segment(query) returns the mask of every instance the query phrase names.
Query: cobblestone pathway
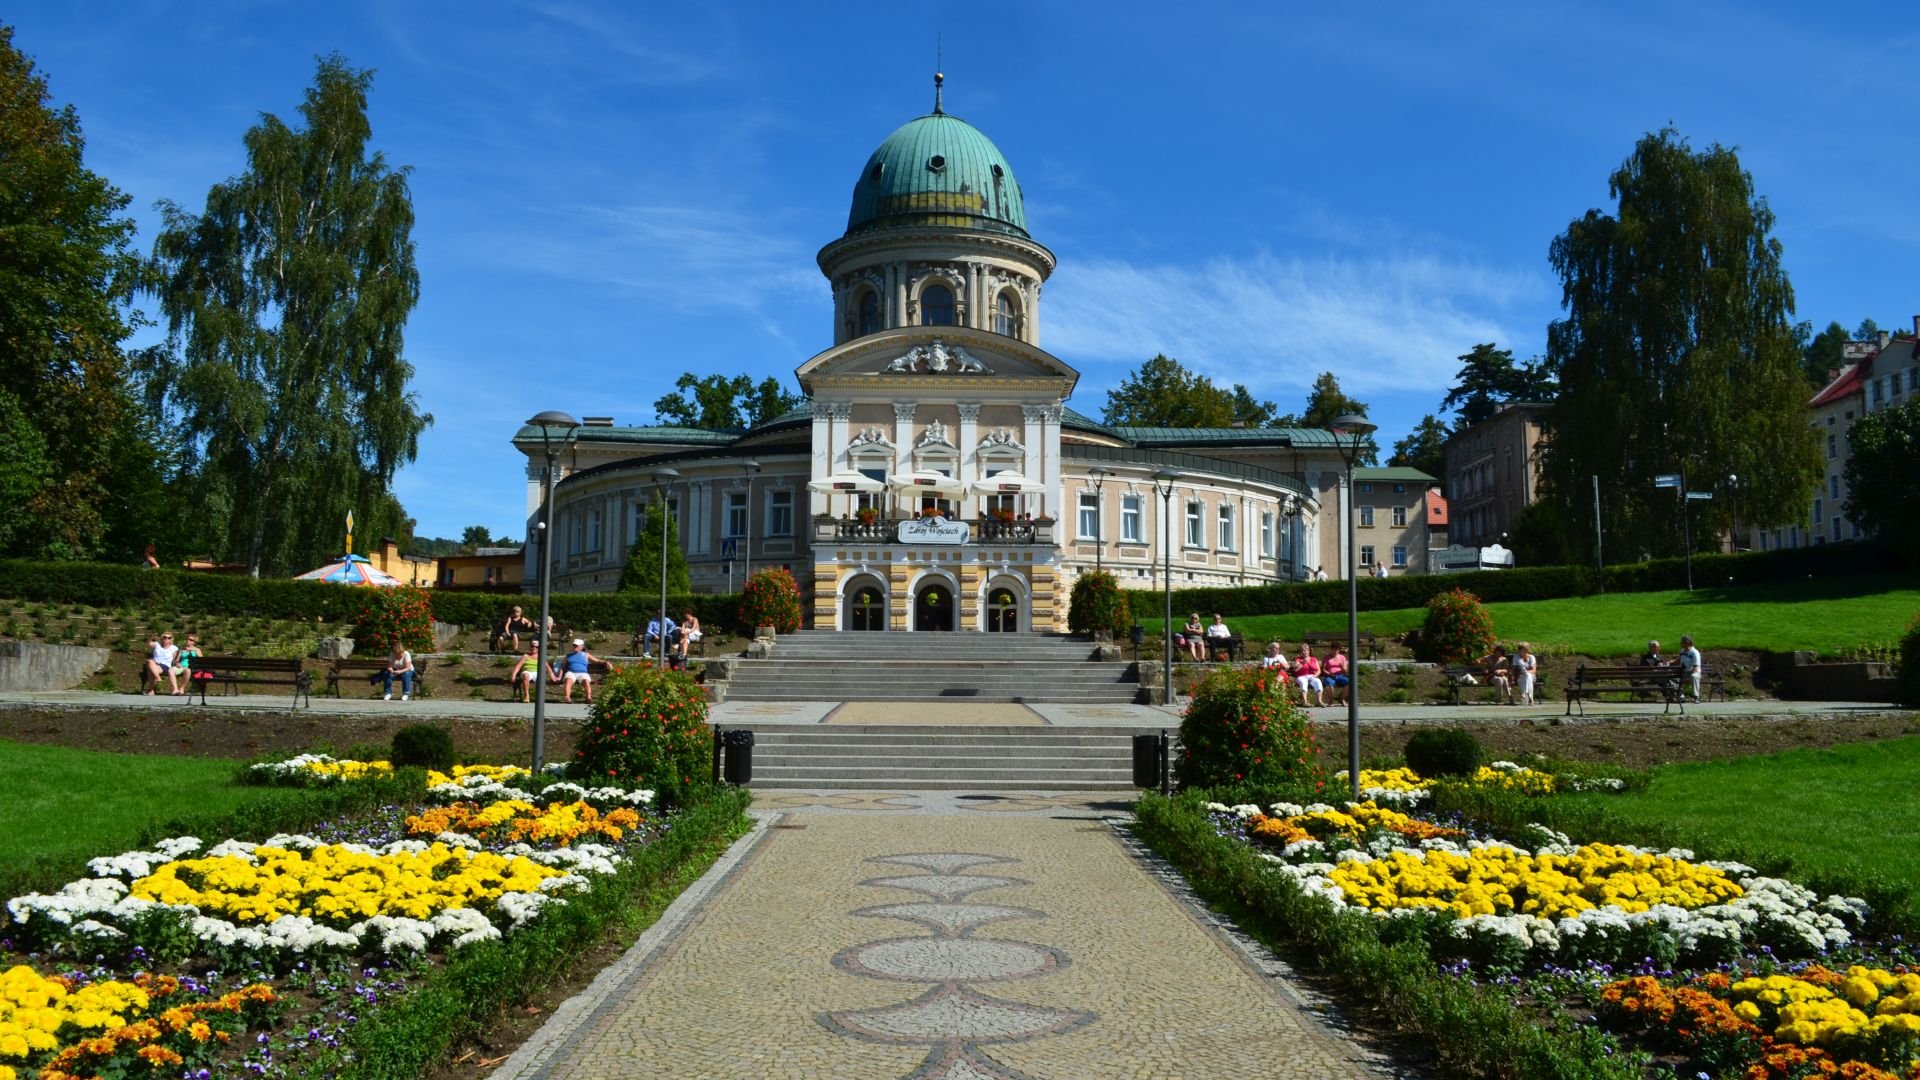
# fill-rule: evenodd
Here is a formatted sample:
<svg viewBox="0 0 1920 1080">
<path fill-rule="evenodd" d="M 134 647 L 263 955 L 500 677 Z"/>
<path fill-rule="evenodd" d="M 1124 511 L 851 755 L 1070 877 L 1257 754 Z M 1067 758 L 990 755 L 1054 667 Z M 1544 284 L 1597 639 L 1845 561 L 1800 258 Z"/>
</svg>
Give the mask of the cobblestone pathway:
<svg viewBox="0 0 1920 1080">
<path fill-rule="evenodd" d="M 1361 1052 L 1304 1011 L 1290 989 L 1163 884 L 1097 807 L 1063 800 L 1035 800 L 1019 812 L 981 813 L 950 805 L 904 809 L 899 798 L 764 813 L 759 827 L 593 986 L 558 1009 L 540 1033 L 492 1075 L 498 1080 L 634 1078 L 831 1078 L 936 1080 L 1138 1078 L 1362 1078 Z"/>
</svg>

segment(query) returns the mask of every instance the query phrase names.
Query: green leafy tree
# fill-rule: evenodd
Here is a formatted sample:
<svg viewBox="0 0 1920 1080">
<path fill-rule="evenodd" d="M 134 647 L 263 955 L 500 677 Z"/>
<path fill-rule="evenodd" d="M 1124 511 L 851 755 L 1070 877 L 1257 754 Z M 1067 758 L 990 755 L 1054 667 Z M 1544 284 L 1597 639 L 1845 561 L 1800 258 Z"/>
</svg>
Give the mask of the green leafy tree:
<svg viewBox="0 0 1920 1080">
<path fill-rule="evenodd" d="M 1847 515 L 1864 530 L 1909 551 L 1920 541 L 1920 475 L 1913 466 L 1920 457 L 1920 404 L 1911 398 L 1901 405 L 1869 413 L 1853 424 L 1850 437 L 1852 450 L 1844 475 L 1848 486 Z"/>
<path fill-rule="evenodd" d="M 1341 390 L 1337 377 L 1331 372 L 1324 372 L 1314 380 L 1304 411 L 1291 426 L 1312 429 L 1326 429 L 1337 417 L 1349 414 L 1368 416 L 1368 405 L 1349 396 Z M 1373 435 L 1369 434 L 1363 438 L 1356 464 L 1369 466 L 1376 465 L 1378 458 L 1378 445 Z"/>
<path fill-rule="evenodd" d="M 1265 790 L 1282 787 L 1317 790 L 1325 784 L 1315 737 L 1304 710 L 1294 705 L 1281 674 L 1261 667 L 1221 667 L 1192 689 L 1191 701 L 1180 726 L 1180 750 L 1174 767 L 1181 788 L 1245 785 Z"/>
<path fill-rule="evenodd" d="M 1161 354 L 1145 362 L 1135 373 L 1109 392 L 1103 418 L 1106 423 L 1125 426 L 1230 427 L 1235 417 L 1235 394 L 1222 389 L 1205 376 L 1187 369 L 1178 361 Z"/>
<path fill-rule="evenodd" d="M 1407 436 L 1394 444 L 1394 451 L 1388 462 L 1390 466 L 1415 468 L 1437 478 L 1444 478 L 1444 444 L 1449 434 L 1447 427 L 1432 414 L 1427 414 Z"/>
<path fill-rule="evenodd" d="M 1556 388 L 1538 364 L 1518 364 L 1510 350 L 1497 348 L 1491 343 L 1481 343 L 1459 358 L 1461 365 L 1453 386 L 1442 403 L 1442 409 L 1455 411 L 1458 426 L 1465 427 L 1487 420 L 1496 413 L 1500 404 L 1515 401 L 1544 401 L 1553 398 Z"/>
<path fill-rule="evenodd" d="M 482 525 L 464 527 L 460 544 L 461 548 L 469 552 L 492 545 L 494 541 L 487 527 Z"/>
<path fill-rule="evenodd" d="M 1852 339 L 1843 325 L 1837 321 L 1831 321 L 1827 328 L 1809 339 L 1802 348 L 1803 364 L 1808 384 L 1814 388 L 1824 387 L 1844 364 L 1844 345 Z"/>
<path fill-rule="evenodd" d="M 137 225 L 122 214 L 129 198 L 84 165 L 82 128 L 72 106 L 57 107 L 35 65 L 14 46 L 14 29 L 0 24 L 0 382 L 15 404 L 7 413 L 8 439 L 0 454 L 9 515 L 23 515 L 32 527 L 5 530 L 4 551 L 13 554 L 78 558 L 102 554 L 110 523 L 104 503 L 115 486 L 115 437 L 132 411 L 122 347 L 135 317 L 126 306 L 141 262 L 131 246 Z M 132 557 L 143 544 L 116 555 Z"/>
<path fill-rule="evenodd" d="M 614 785 L 655 790 L 657 805 L 664 807 L 685 805 L 712 783 L 711 766 L 715 735 L 707 723 L 708 709 L 704 689 L 683 672 L 661 671 L 643 664 L 615 670 L 600 686 L 597 699 L 577 737 L 575 755 L 568 769 L 569 778 L 590 785 Z"/>
<path fill-rule="evenodd" d="M 408 386 L 414 369 L 402 358 L 402 329 L 419 296 L 406 168 L 391 168 L 379 152 L 368 153 L 367 95 L 373 76 L 333 56 L 320 59 L 315 81 L 299 109 L 305 127 L 295 129 L 269 113 L 244 136 L 248 166 L 241 175 L 213 186 L 199 215 L 166 201 L 153 261 L 154 282 L 169 331 L 168 348 L 148 353 L 148 402 L 157 413 L 178 420 L 192 454 L 197 483 L 212 482 L 232 498 L 226 545 L 257 574 L 313 564 L 334 551 L 339 522 L 350 507 L 371 518 L 360 530 L 370 535 L 405 531 L 406 518 L 388 493 L 397 467 L 417 456 L 419 435 L 430 422 Z"/>
<path fill-rule="evenodd" d="M 673 516 L 657 501 L 649 505 L 640 534 L 631 548 L 621 574 L 619 591 L 656 595 L 660 593 L 662 545 L 666 548 L 667 593 L 676 596 L 686 595 L 692 591 L 685 555 L 677 541 L 679 533 Z"/>
<path fill-rule="evenodd" d="M 1232 390 L 1234 417 L 1232 421 L 1240 427 L 1253 428 L 1272 426 L 1279 415 L 1277 405 L 1271 401 L 1260 401 L 1254 398 L 1250 391 L 1242 384 L 1235 384 Z"/>
<path fill-rule="evenodd" d="M 1426 618 L 1418 641 L 1420 658 L 1431 662 L 1453 664 L 1472 662 L 1489 653 L 1495 641 L 1492 617 L 1476 595 L 1461 589 L 1453 589 L 1435 595 L 1428 601 Z"/>
<path fill-rule="evenodd" d="M 1793 300 L 1770 210 L 1731 149 L 1716 145 L 1698 153 L 1671 129 L 1643 137 L 1608 183 L 1618 211 L 1591 210 L 1552 242 L 1549 258 L 1562 283 L 1565 316 L 1549 327 L 1547 361 L 1562 390 L 1547 416 L 1542 488 L 1561 502 L 1574 550 L 1591 550 L 1592 521 L 1591 476 L 1600 480 L 1607 551 L 1619 559 L 1680 552 L 1682 527 L 1673 491 L 1652 487 L 1655 474 L 1688 468 L 1696 475 L 1754 477 L 1743 489 L 1739 509 L 1743 520 L 1762 526 L 1798 518 L 1821 475 L 1821 455 L 1805 416 L 1807 392 L 1799 337 L 1791 320 Z M 1695 506 L 1693 536 L 1710 546 L 1729 524 L 1726 499 Z"/>
<path fill-rule="evenodd" d="M 757 426 L 800 406 L 806 399 L 784 390 L 776 378 L 768 377 L 756 384 L 748 375 L 729 377 L 717 374 L 698 376 L 686 372 L 677 380 L 675 393 L 664 395 L 655 402 L 654 408 L 659 423 L 713 430 L 735 430 Z"/>
</svg>

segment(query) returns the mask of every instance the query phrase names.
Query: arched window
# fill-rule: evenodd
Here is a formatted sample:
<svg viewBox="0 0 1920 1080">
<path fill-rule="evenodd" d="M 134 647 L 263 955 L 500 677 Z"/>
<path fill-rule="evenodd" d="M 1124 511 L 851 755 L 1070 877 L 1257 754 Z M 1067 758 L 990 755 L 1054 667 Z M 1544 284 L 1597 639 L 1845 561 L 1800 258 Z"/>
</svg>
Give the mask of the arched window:
<svg viewBox="0 0 1920 1080">
<path fill-rule="evenodd" d="M 1010 292 L 1001 292 L 996 299 L 993 330 L 1001 335 L 1012 336 L 1016 334 L 1017 319 L 1015 303 Z"/>
<path fill-rule="evenodd" d="M 954 325 L 954 296 L 951 289 L 943 285 L 932 285 L 924 289 L 920 294 L 921 321 L 923 325 Z"/>
<path fill-rule="evenodd" d="M 880 304 L 878 295 L 872 288 L 861 292 L 857 309 L 857 335 L 864 336 L 878 332 L 881 328 Z"/>
</svg>

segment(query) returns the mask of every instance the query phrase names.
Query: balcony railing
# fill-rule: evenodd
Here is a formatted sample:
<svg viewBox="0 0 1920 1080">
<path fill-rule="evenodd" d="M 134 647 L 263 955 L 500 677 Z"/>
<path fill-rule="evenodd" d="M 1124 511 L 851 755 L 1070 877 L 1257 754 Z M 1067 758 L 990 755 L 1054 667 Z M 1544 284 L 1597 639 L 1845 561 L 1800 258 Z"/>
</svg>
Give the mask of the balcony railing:
<svg viewBox="0 0 1920 1080">
<path fill-rule="evenodd" d="M 967 544 L 1051 544 L 1055 542 L 1056 523 L 1052 519 L 1006 521 L 994 518 L 965 520 L 969 528 Z M 904 519 L 878 519 L 868 524 L 853 518 L 816 517 L 814 521 L 814 539 L 816 543 L 859 541 L 873 543 L 896 543 L 899 523 Z"/>
</svg>

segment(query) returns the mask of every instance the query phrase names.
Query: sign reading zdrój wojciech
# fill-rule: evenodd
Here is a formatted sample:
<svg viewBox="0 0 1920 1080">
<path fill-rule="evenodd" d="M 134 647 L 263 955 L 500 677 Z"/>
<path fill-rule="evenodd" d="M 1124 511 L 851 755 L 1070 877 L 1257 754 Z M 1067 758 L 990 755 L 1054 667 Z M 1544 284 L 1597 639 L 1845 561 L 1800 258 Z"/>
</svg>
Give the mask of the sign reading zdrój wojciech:
<svg viewBox="0 0 1920 1080">
<path fill-rule="evenodd" d="M 926 544 L 963 545 L 970 537 L 970 526 L 963 520 L 951 520 L 940 517 L 903 520 L 897 525 L 896 538 L 898 542 L 908 544 Z"/>
</svg>

